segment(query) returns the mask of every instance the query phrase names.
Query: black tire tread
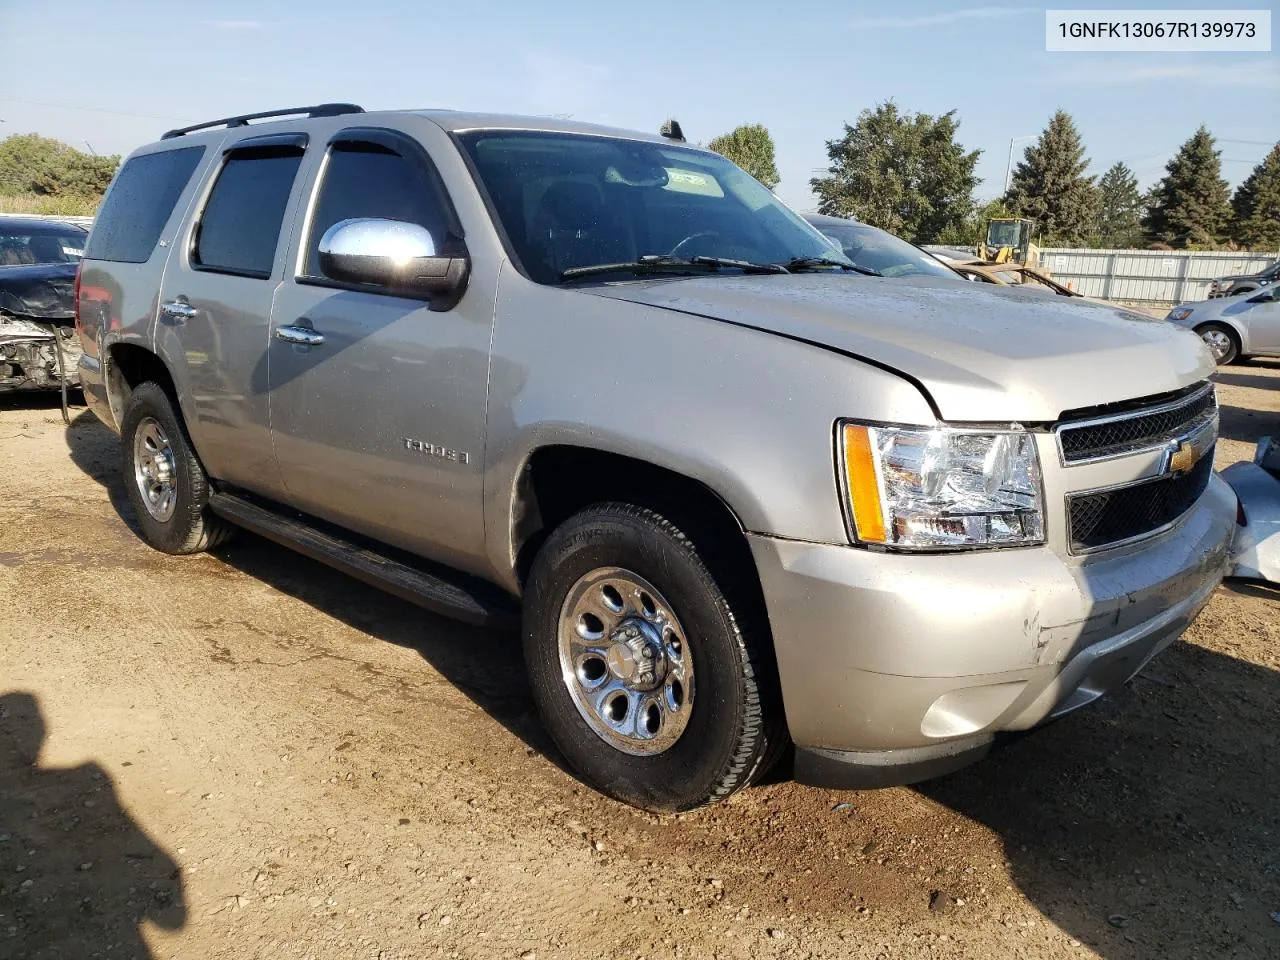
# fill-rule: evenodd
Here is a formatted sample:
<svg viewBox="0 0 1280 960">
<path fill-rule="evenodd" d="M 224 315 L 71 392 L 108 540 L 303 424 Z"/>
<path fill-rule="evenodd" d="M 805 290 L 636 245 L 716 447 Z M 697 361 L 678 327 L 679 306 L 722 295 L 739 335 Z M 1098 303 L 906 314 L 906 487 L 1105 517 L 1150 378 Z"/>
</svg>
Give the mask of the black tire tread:
<svg viewBox="0 0 1280 960">
<path fill-rule="evenodd" d="M 721 612 L 730 627 L 730 635 L 739 650 L 742 673 L 742 713 L 732 754 L 704 797 L 696 797 L 674 808 L 682 810 L 720 801 L 764 777 L 789 745 L 776 682 L 776 672 L 767 619 L 753 614 L 756 605 L 749 602 L 739 576 L 722 568 L 723 564 L 710 564 L 695 542 L 682 528 L 653 509 L 624 502 L 604 502 L 585 508 L 555 529 L 535 560 L 531 583 L 537 581 L 539 564 L 547 554 L 547 548 L 583 526 L 603 522 L 620 522 L 642 527 L 666 540 L 670 546 L 685 554 L 692 565 L 699 569 L 720 596 Z M 537 641 L 526 633 L 526 644 Z M 555 726 L 547 725 L 555 740 Z"/>
<path fill-rule="evenodd" d="M 121 437 L 121 460 L 127 494 L 145 538 L 150 545 L 166 553 L 184 555 L 207 551 L 229 541 L 237 531 L 235 527 L 212 512 L 208 506 L 211 489 L 208 476 L 196 455 L 182 417 L 176 409 L 170 396 L 159 383 L 148 381 L 137 386 L 131 393 L 122 422 Z M 143 416 L 151 416 L 161 423 L 169 437 L 174 456 L 178 486 L 178 503 L 173 517 L 162 525 L 150 518 L 133 481 L 132 452 L 134 431 Z"/>
</svg>

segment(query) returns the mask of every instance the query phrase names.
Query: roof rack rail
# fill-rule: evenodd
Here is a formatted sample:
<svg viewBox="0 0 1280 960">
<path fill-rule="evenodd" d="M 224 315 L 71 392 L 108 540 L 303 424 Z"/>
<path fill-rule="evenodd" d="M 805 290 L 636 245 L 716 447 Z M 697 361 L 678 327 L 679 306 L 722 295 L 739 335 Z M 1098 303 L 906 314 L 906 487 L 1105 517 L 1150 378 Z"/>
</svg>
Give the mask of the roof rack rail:
<svg viewBox="0 0 1280 960">
<path fill-rule="evenodd" d="M 318 105 L 290 108 L 242 115 L 214 120 L 168 131 L 163 134 L 162 139 L 170 139 L 201 130 L 222 126 L 229 128 L 247 126 L 249 121 L 280 117 L 303 115 L 308 118 L 327 117 L 366 112 L 362 107 L 349 103 L 327 103 Z"/>
</svg>

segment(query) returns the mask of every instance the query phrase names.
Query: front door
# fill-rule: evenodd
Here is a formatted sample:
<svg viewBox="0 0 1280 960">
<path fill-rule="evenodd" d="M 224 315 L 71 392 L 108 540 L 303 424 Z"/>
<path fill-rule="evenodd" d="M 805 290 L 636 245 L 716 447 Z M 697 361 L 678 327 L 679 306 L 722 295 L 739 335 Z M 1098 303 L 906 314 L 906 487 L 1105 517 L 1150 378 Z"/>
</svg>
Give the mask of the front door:
<svg viewBox="0 0 1280 960">
<path fill-rule="evenodd" d="M 332 139 L 317 182 L 308 230 L 299 240 L 295 273 L 280 286 L 274 303 L 269 357 L 272 433 L 289 503 L 324 519 L 455 566 L 478 569 L 483 556 L 482 469 L 489 336 L 493 309 L 492 292 L 470 288 L 452 310 L 433 310 L 427 302 L 323 278 L 317 261 L 319 241 L 331 225 L 352 218 L 394 219 L 423 225 L 439 243 L 449 230 L 461 236 L 449 199 L 426 153 L 417 142 L 392 131 L 353 128 Z"/>
<path fill-rule="evenodd" d="M 280 484 L 270 437 L 266 355 L 272 298 L 283 268 L 283 257 L 276 257 L 283 225 L 290 208 L 305 141 L 301 137 L 277 136 L 242 140 L 228 149 L 214 171 L 212 187 L 188 237 L 182 237 L 165 270 L 158 312 L 157 339 L 159 349 L 169 361 L 194 447 L 209 475 L 268 496 L 279 496 Z"/>
<path fill-rule="evenodd" d="M 1264 297 L 1270 298 L 1260 302 L 1248 304 L 1249 310 L 1240 317 L 1248 326 L 1251 351 L 1271 356 L 1280 354 L 1280 300 L 1274 298 L 1280 294 L 1280 288 L 1270 285 L 1249 299 Z"/>
</svg>

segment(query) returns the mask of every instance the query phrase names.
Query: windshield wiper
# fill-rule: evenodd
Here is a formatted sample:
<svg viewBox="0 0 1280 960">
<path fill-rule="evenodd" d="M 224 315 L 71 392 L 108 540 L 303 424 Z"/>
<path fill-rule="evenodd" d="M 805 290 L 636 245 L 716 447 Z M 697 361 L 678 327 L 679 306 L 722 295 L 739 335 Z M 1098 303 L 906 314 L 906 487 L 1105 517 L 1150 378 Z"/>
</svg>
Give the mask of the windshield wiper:
<svg viewBox="0 0 1280 960">
<path fill-rule="evenodd" d="M 785 266 L 775 263 L 765 263 L 711 256 L 693 256 L 690 260 L 697 264 L 705 265 L 714 270 L 723 269 L 739 269 L 746 273 L 786 274 L 790 272 Z"/>
<path fill-rule="evenodd" d="M 777 274 L 790 272 L 784 265 L 772 263 L 759 263 L 750 261 L 709 256 L 697 256 L 686 258 L 668 255 L 651 254 L 643 256 L 634 261 L 599 264 L 570 268 L 561 272 L 560 277 L 562 281 L 615 272 L 687 274 L 697 272 L 710 273 L 725 269 L 737 269 L 747 273 L 760 273 Z"/>
<path fill-rule="evenodd" d="M 795 272 L 818 267 L 836 267 L 846 270 L 850 270 L 869 276 L 884 277 L 883 273 L 873 268 L 863 266 L 851 261 L 846 262 L 818 256 L 794 257 L 784 265 L 789 271 Z"/>
</svg>

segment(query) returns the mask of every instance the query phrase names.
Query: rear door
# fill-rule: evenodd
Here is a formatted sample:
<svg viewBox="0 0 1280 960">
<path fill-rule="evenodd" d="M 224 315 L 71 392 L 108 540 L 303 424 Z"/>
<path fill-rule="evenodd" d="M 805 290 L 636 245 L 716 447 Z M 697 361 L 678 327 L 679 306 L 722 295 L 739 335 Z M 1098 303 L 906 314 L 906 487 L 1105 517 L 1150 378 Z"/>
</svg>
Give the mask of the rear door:
<svg viewBox="0 0 1280 960">
<path fill-rule="evenodd" d="M 292 223 L 297 175 L 306 145 L 304 134 L 285 134 L 248 138 L 229 145 L 213 172 L 188 230 L 181 236 L 165 272 L 158 313 L 157 348 L 170 364 L 192 441 L 210 475 L 267 496 L 280 496 L 281 486 L 271 444 L 268 397 L 267 348 L 272 300 L 283 271 L 283 252 L 288 240 L 283 224 Z"/>
<path fill-rule="evenodd" d="M 292 258 L 296 273 L 281 285 L 274 304 L 270 364 L 271 418 L 277 456 L 290 505 L 381 540 L 463 568 L 478 569 L 483 552 L 482 471 L 489 338 L 493 313 L 493 288 L 473 280 L 458 305 L 446 310 L 369 285 L 352 285 L 323 278 L 318 262 L 319 239 L 334 223 L 353 218 L 393 219 L 426 226 L 441 249 L 446 234 L 463 236 L 449 194 L 422 144 L 400 132 L 378 128 L 347 128 L 332 137 L 314 189 L 307 226 Z M 310 346 L 289 340 L 298 327 L 309 328 L 320 341 Z"/>
</svg>

